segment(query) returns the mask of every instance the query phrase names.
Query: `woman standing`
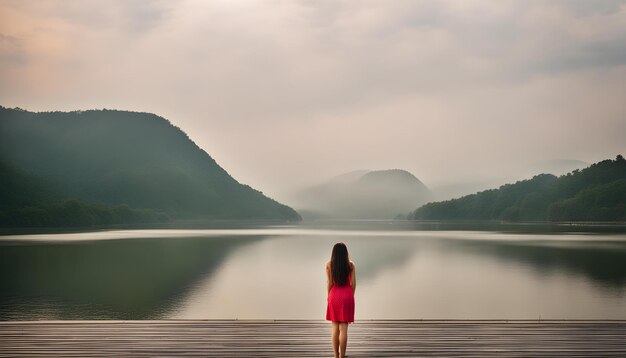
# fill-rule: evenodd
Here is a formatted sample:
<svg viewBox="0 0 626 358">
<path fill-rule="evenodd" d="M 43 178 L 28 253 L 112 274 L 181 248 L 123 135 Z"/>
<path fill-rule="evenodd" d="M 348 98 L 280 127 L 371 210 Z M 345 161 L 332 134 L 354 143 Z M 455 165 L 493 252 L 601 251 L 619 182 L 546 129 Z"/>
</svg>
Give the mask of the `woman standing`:
<svg viewBox="0 0 626 358">
<path fill-rule="evenodd" d="M 332 342 L 335 358 L 341 358 L 345 357 L 348 335 L 347 337 L 348 324 L 354 322 L 354 315 L 355 305 L 354 294 L 356 287 L 356 272 L 354 263 L 350 261 L 347 248 L 344 243 L 338 243 L 334 245 L 330 261 L 326 263 L 327 287 L 328 294 L 326 320 L 332 321 Z"/>
</svg>

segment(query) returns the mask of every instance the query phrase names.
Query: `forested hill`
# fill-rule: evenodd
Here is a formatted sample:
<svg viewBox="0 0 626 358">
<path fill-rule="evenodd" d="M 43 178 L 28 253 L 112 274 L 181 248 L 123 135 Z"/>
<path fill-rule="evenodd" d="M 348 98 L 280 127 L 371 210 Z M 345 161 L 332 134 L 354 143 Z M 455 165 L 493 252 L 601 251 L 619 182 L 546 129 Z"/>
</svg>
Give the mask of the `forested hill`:
<svg viewBox="0 0 626 358">
<path fill-rule="evenodd" d="M 605 160 L 594 164 L 582 170 L 577 170 L 559 177 L 548 174 L 537 175 L 531 179 L 505 185 L 497 189 L 488 190 L 456 199 L 440 202 L 429 203 L 420 207 L 409 216 L 416 220 L 496 220 L 519 221 L 626 221 L 626 160 L 619 154 L 615 160 Z"/>
<path fill-rule="evenodd" d="M 163 220 L 167 218 L 253 219 L 299 220 L 300 216 L 292 209 L 265 196 L 260 192 L 235 180 L 181 130 L 165 119 L 152 114 L 111 110 L 98 110 L 67 112 L 44 112 L 38 113 L 0 107 L 0 216 L 3 226 L 45 226 L 64 225 L 63 221 L 77 221 L 72 224 Z M 73 214 L 74 218 L 61 218 Z"/>
</svg>

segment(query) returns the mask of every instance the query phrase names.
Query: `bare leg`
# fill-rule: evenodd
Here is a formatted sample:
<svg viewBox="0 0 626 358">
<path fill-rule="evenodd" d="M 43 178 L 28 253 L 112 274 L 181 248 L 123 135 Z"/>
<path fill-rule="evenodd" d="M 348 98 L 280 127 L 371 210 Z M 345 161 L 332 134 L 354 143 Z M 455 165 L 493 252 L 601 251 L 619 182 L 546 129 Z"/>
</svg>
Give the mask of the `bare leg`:
<svg viewBox="0 0 626 358">
<path fill-rule="evenodd" d="M 348 333 L 348 323 L 346 322 L 340 322 L 339 325 L 339 358 L 344 358 L 345 356 L 346 349 L 347 345 Z"/>
<path fill-rule="evenodd" d="M 339 358 L 339 332 L 340 334 L 339 326 L 339 322 L 332 322 L 332 341 L 333 351 L 335 358 Z"/>
</svg>

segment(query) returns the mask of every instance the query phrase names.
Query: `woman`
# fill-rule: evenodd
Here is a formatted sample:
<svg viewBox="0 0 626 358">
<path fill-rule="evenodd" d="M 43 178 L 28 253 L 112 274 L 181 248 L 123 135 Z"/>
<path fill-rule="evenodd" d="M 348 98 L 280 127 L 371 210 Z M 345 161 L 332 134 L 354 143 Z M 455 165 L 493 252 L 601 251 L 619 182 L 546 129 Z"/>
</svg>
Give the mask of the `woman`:
<svg viewBox="0 0 626 358">
<path fill-rule="evenodd" d="M 356 287 L 356 272 L 354 263 L 350 261 L 347 248 L 344 243 L 338 243 L 334 245 L 330 261 L 326 263 L 327 287 L 328 294 L 326 320 L 332 321 L 332 342 L 335 358 L 341 358 L 345 357 L 347 342 L 347 336 L 348 324 L 354 322 L 354 306 L 355 308 L 354 294 Z"/>
</svg>

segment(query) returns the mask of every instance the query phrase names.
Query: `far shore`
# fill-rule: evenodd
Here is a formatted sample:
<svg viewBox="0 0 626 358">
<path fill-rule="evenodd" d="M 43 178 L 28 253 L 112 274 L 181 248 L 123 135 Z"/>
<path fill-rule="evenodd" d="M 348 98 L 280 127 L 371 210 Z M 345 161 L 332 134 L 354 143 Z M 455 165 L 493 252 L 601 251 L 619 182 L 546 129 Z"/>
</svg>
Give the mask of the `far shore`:
<svg viewBox="0 0 626 358">
<path fill-rule="evenodd" d="M 483 231 L 533 233 L 541 234 L 550 233 L 583 233 L 587 232 L 597 234 L 605 233 L 612 234 L 626 233 L 626 222 L 509 222 L 490 220 L 438 221 L 429 220 L 419 221 L 384 219 L 340 219 L 306 220 L 295 222 L 276 220 L 218 220 L 193 219 L 189 220 L 176 220 L 164 223 L 126 224 L 65 227 L 34 227 L 0 228 L 0 236 L 11 235 L 29 235 L 98 232 L 126 230 L 224 230 L 270 228 L 330 229 L 335 230 L 391 230 L 428 231 Z"/>
</svg>

